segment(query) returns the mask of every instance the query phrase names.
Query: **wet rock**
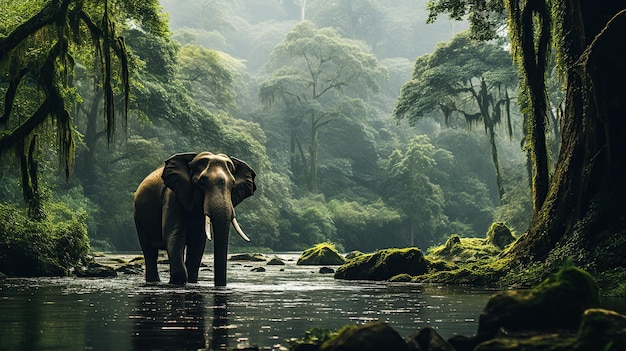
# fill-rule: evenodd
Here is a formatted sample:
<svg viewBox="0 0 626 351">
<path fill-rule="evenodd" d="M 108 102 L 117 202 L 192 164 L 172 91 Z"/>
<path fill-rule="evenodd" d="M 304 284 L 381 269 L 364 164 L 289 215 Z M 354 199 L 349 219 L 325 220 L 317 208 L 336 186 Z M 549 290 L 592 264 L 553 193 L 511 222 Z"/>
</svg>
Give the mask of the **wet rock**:
<svg viewBox="0 0 626 351">
<path fill-rule="evenodd" d="M 613 311 L 602 309 L 589 309 L 584 312 L 582 320 L 574 347 L 575 350 L 592 350 L 596 349 L 603 350 L 626 350 L 626 316 Z"/>
<path fill-rule="evenodd" d="M 544 330 L 575 329 L 579 326 L 584 310 L 599 305 L 599 289 L 595 281 L 590 274 L 581 269 L 570 265 L 566 266 L 533 288 L 528 290 L 510 291 L 492 296 L 481 314 L 479 321 L 478 335 L 495 335 L 500 328 L 512 331 L 521 330 Z"/>
<path fill-rule="evenodd" d="M 274 258 L 273 258 L 266 264 L 269 265 L 285 265 L 284 261 L 276 257 Z"/>
<path fill-rule="evenodd" d="M 88 266 L 79 267 L 75 269 L 75 273 L 77 277 L 95 277 L 100 278 L 113 277 L 117 277 L 117 273 L 114 268 L 104 265 L 97 263 L 93 262 L 86 265 Z"/>
<path fill-rule="evenodd" d="M 321 274 L 331 274 L 335 273 L 335 270 L 329 267 L 320 267 L 319 272 Z"/>
<path fill-rule="evenodd" d="M 599 301 L 599 290 L 597 284 L 590 274 L 570 264 L 566 264 L 557 272 L 533 288 L 528 290 L 510 291 L 496 294 L 491 297 L 480 316 L 477 334 L 471 337 L 456 336 L 448 340 L 450 344 L 454 346 L 457 351 L 474 350 L 526 350 L 526 348 L 517 348 L 520 344 L 537 343 L 539 339 L 549 338 L 545 343 L 551 344 L 550 338 L 560 337 L 559 335 L 575 332 L 579 327 L 585 310 L 598 305 Z M 503 332 L 507 335 L 516 337 L 502 337 Z M 571 348 L 566 348 L 562 350 L 571 350 Z M 536 338 L 535 335 L 544 335 Z"/>
<path fill-rule="evenodd" d="M 234 261 L 246 261 L 259 262 L 266 261 L 266 257 L 263 255 L 259 253 L 243 253 L 241 254 L 235 254 L 230 257 L 229 260 Z"/>
<path fill-rule="evenodd" d="M 384 350 L 405 351 L 409 350 L 403 338 L 392 328 L 388 324 L 381 322 L 374 322 L 345 329 L 335 338 L 328 341 L 323 344 L 320 349 L 322 351 L 377 351 Z"/>
<path fill-rule="evenodd" d="M 409 350 L 414 351 L 455 351 L 455 349 L 444 339 L 440 336 L 434 328 L 430 327 L 425 327 L 410 335 L 406 340 L 407 345 Z"/>
<path fill-rule="evenodd" d="M 346 259 L 341 255 L 339 253 L 333 245 L 328 243 L 321 243 L 312 248 L 305 250 L 297 261 L 297 265 L 340 265 L 345 263 Z"/>
<path fill-rule="evenodd" d="M 515 241 L 515 238 L 511 232 L 510 228 L 506 224 L 502 222 L 494 222 L 487 231 L 486 236 L 486 243 L 494 245 L 500 249 L 504 249 L 508 245 Z"/>
<path fill-rule="evenodd" d="M 142 264 L 130 264 L 130 263 L 122 266 L 114 270 L 118 273 L 129 274 L 143 274 L 143 268 Z"/>
<path fill-rule="evenodd" d="M 389 281 L 392 282 L 411 282 L 412 280 L 412 276 L 408 274 L 404 273 L 401 274 L 397 275 L 396 275 L 390 278 Z"/>
<path fill-rule="evenodd" d="M 8 276 L 2 272 L 0 272 L 0 280 L 3 280 L 7 278 Z"/>
<path fill-rule="evenodd" d="M 365 254 L 349 261 L 337 269 L 334 277 L 338 279 L 359 280 L 387 280 L 399 274 L 407 274 L 413 276 L 421 275 L 427 272 L 427 263 L 421 251 L 417 248 L 406 248 L 402 249 L 388 249 L 382 250 L 369 254 Z"/>
<path fill-rule="evenodd" d="M 347 254 L 346 254 L 345 258 L 348 260 L 358 257 L 364 254 L 363 253 L 363 252 L 356 250 L 354 251 L 352 251 Z"/>
<path fill-rule="evenodd" d="M 267 270 L 263 267 L 256 267 L 252 269 L 251 272 L 264 272 Z"/>
</svg>

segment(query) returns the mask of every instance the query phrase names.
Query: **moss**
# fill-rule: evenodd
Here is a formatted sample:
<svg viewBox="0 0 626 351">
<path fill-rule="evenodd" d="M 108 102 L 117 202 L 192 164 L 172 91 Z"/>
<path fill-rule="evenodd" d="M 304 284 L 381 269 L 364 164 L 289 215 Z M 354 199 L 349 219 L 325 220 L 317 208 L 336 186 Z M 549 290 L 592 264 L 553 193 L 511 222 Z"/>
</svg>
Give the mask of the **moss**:
<svg viewBox="0 0 626 351">
<path fill-rule="evenodd" d="M 565 264 L 559 271 L 531 289 L 527 290 L 509 291 L 491 296 L 481 316 L 478 333 L 480 335 L 494 335 L 501 328 L 512 330 L 527 330 L 574 329 L 578 327 L 584 311 L 599 304 L 599 290 L 596 283 L 589 273 L 570 264 Z"/>
<path fill-rule="evenodd" d="M 497 256 L 502 250 L 480 238 L 462 238 L 455 234 L 453 234 L 446 242 L 444 245 L 429 248 L 426 257 L 431 261 L 443 260 L 453 262 L 468 262 L 475 261 L 486 258 L 492 258 Z"/>
<path fill-rule="evenodd" d="M 621 267 L 605 271 L 597 275 L 597 280 L 602 292 L 604 296 L 619 297 L 626 297 L 626 268 Z"/>
<path fill-rule="evenodd" d="M 500 249 L 503 249 L 510 244 L 516 240 L 512 233 L 509 227 L 505 223 L 501 222 L 494 222 L 487 231 L 486 236 L 486 243 L 493 245 Z"/>
<path fill-rule="evenodd" d="M 389 281 L 390 282 L 411 282 L 413 278 L 411 275 L 405 273 L 401 273 L 390 278 Z"/>
<path fill-rule="evenodd" d="M 421 275 L 427 272 L 428 268 L 427 263 L 421 251 L 417 248 L 407 248 L 399 249 L 387 249 L 360 256 L 349 261 L 337 269 L 334 277 L 339 279 L 360 280 L 386 280 L 396 275 L 405 273 L 414 276 Z"/>
<path fill-rule="evenodd" d="M 304 251 L 297 261 L 297 265 L 340 265 L 345 263 L 346 259 L 340 254 L 332 243 L 325 242 L 315 245 L 315 246 Z"/>
<path fill-rule="evenodd" d="M 0 204 L 0 252 L 0 271 L 10 276 L 24 276 L 28 277 L 41 276 L 67 276 L 71 268 L 85 261 L 90 250 L 86 227 L 83 217 L 79 216 L 58 222 L 53 222 L 50 218 L 42 221 L 33 221 L 27 218 L 23 211 L 12 205 Z"/>
<path fill-rule="evenodd" d="M 358 257 L 364 254 L 363 252 L 356 250 L 354 251 L 352 251 L 347 254 L 346 254 L 345 258 L 348 260 Z"/>
</svg>

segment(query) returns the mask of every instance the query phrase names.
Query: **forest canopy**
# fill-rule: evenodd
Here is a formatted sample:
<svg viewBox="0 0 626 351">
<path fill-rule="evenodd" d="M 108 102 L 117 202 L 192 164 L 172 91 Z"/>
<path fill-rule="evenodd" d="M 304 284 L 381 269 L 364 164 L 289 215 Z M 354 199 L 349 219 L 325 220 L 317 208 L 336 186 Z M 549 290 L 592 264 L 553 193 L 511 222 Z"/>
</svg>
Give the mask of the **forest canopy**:
<svg viewBox="0 0 626 351">
<path fill-rule="evenodd" d="M 258 249 L 299 250 L 328 240 L 344 250 L 370 251 L 387 247 L 417 246 L 424 249 L 444 242 L 452 234 L 483 237 L 493 220 L 508 222 L 519 234 L 527 229 L 531 214 L 525 155 L 519 147 L 523 134 L 521 113 L 504 109 L 516 87 L 515 72 L 501 47 L 473 41 L 463 31 L 467 26 L 442 20 L 426 25 L 427 7 L 408 2 L 363 1 L 354 9 L 349 1 L 323 2 L 301 9 L 289 2 L 212 2 L 201 6 L 195 2 L 135 2 L 110 0 L 97 6 L 71 0 L 45 1 L 30 0 L 27 6 L 7 6 L 1 34 L 2 59 L 0 89 L 3 96 L 1 194 L 4 211 L 31 211 L 32 218 L 50 218 L 50 207 L 60 203 L 81 215 L 92 247 L 97 250 L 135 250 L 139 248 L 132 219 L 132 195 L 142 178 L 174 153 L 194 151 L 222 152 L 247 161 L 257 172 L 258 191 L 252 199 L 241 204 L 237 217 Z M 469 74 L 463 80 L 440 82 L 441 93 L 427 95 L 438 108 L 423 109 L 411 123 L 394 119 L 394 109 L 403 83 L 428 86 L 432 75 L 422 73 L 438 69 Z M 467 117 L 484 109 L 486 114 L 469 124 L 476 128 L 466 128 Z M 442 118 L 442 106 L 454 110 L 453 118 Z M 446 59 L 445 50 L 456 50 L 459 60 Z M 446 84 L 464 91 L 445 95 Z M 342 13 L 330 22 L 325 13 Z M 48 12 L 62 17 L 47 21 Z M 499 162 L 494 166 L 494 147 Z"/>
</svg>

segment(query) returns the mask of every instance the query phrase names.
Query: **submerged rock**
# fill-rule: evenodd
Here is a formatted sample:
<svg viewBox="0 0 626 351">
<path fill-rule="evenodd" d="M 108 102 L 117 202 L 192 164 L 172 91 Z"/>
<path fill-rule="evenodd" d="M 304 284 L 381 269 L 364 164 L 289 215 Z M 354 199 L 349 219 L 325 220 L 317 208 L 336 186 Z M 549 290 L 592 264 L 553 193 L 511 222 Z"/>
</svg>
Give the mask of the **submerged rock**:
<svg viewBox="0 0 626 351">
<path fill-rule="evenodd" d="M 81 267 L 77 267 L 74 271 L 77 277 L 93 277 L 102 278 L 113 277 L 117 277 L 117 273 L 114 268 L 106 265 L 99 264 L 99 263 L 92 262 L 85 266 Z"/>
<path fill-rule="evenodd" d="M 285 265 L 285 262 L 279 258 L 275 257 L 276 258 L 272 258 L 267 264 L 268 265 Z"/>
<path fill-rule="evenodd" d="M 229 260 L 234 261 L 248 261 L 257 262 L 266 261 L 266 257 L 263 255 L 259 253 L 243 253 L 241 254 L 235 254 L 230 257 Z"/>
<path fill-rule="evenodd" d="M 373 322 L 362 325 L 351 327 L 342 330 L 338 336 L 322 344 L 320 351 L 378 351 L 382 350 L 409 351 L 407 345 L 402 337 L 392 328 L 388 324 L 381 322 Z"/>
<path fill-rule="evenodd" d="M 331 274 L 335 273 L 335 270 L 329 267 L 320 267 L 319 272 L 321 274 Z"/>
<path fill-rule="evenodd" d="M 402 249 L 387 249 L 378 251 L 374 253 L 366 254 L 353 259 L 338 268 L 335 274 L 335 278 L 339 279 L 358 280 L 387 280 L 400 274 L 407 274 L 413 276 L 421 275 L 427 272 L 427 263 L 423 255 L 422 251 L 417 248 L 404 248 Z"/>
<path fill-rule="evenodd" d="M 296 265 L 339 265 L 344 264 L 346 260 L 336 249 L 333 244 L 327 243 L 320 243 L 315 246 L 304 251 L 298 260 Z"/>
<path fill-rule="evenodd" d="M 267 270 L 263 267 L 256 267 L 252 269 L 251 272 L 264 272 Z"/>
</svg>

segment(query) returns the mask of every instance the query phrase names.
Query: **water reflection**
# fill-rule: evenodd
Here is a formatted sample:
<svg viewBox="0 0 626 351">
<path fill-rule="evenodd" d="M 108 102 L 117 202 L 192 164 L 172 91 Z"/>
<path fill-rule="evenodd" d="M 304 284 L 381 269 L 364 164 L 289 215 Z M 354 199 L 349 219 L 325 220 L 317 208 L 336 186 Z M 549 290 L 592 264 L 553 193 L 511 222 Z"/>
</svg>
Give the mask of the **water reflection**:
<svg viewBox="0 0 626 351">
<path fill-rule="evenodd" d="M 203 349 L 207 348 L 205 321 L 205 303 L 204 298 L 201 294 L 194 292 L 172 292 L 172 293 L 140 295 L 133 313 L 129 317 L 133 321 L 132 344 L 134 350 L 192 350 Z"/>
<path fill-rule="evenodd" d="M 211 344 L 211 350 L 225 350 L 229 348 L 228 341 L 228 295 L 224 293 L 217 293 L 214 295 L 212 329 L 212 332 L 210 346 Z"/>
</svg>

